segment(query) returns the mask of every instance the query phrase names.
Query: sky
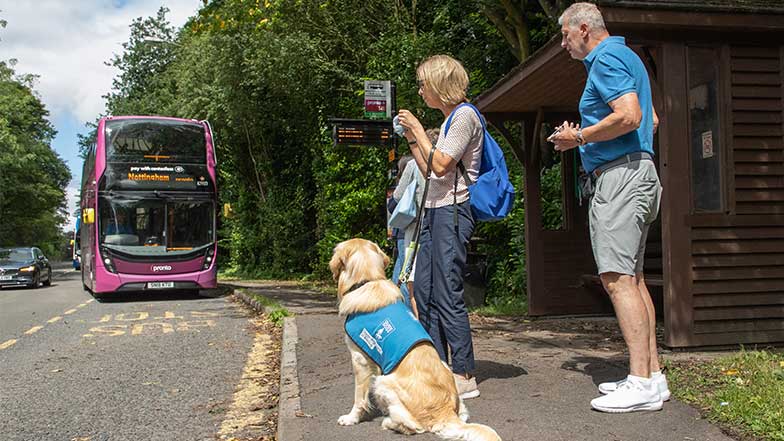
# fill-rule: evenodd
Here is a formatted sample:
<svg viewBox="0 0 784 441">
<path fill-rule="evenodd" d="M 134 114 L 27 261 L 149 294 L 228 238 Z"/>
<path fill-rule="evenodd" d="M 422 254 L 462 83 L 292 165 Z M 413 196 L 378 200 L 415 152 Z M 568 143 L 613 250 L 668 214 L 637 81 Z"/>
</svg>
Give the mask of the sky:
<svg viewBox="0 0 784 441">
<path fill-rule="evenodd" d="M 39 76 L 34 89 L 50 113 L 49 120 L 58 133 L 52 144 L 53 149 L 65 160 L 71 171 L 73 178 L 67 189 L 69 213 L 75 211 L 82 162 L 78 155 L 77 133 L 88 134 L 85 123 L 92 122 L 105 111 L 105 100 L 101 97 L 111 90 L 112 80 L 119 72 L 106 64 L 114 54 L 122 53 L 122 43 L 129 40 L 131 23 L 135 18 L 154 16 L 162 5 L 171 11 L 166 15 L 171 24 L 178 28 L 197 12 L 202 0 L 0 0 L 0 19 L 7 21 L 6 29 L 0 29 L 0 60 L 17 59 L 14 69 L 17 74 L 34 74 Z M 73 218 L 65 229 L 73 229 Z"/>
</svg>

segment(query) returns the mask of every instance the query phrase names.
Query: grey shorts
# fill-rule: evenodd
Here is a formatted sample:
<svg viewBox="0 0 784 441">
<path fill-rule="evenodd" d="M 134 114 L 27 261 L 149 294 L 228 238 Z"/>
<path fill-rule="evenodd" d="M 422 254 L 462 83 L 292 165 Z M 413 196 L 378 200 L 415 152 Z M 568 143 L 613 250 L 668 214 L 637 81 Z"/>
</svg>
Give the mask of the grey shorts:
<svg viewBox="0 0 784 441">
<path fill-rule="evenodd" d="M 601 173 L 596 182 L 595 193 L 591 201 L 589 215 L 591 240 L 593 251 L 599 274 L 610 272 L 631 275 L 643 272 L 645 246 L 649 227 L 658 216 L 661 194 L 661 187 L 654 163 L 650 160 L 639 160 L 618 166 Z"/>
</svg>

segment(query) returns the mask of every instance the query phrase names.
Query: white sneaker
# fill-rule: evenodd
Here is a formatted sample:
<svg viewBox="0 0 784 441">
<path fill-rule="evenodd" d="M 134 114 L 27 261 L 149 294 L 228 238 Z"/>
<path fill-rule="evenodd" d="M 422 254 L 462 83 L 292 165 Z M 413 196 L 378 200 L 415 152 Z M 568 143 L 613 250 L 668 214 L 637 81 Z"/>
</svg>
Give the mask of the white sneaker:
<svg viewBox="0 0 784 441">
<path fill-rule="evenodd" d="M 617 386 L 616 390 L 591 401 L 591 407 L 599 411 L 613 413 L 624 413 L 638 411 L 654 411 L 659 410 L 663 407 L 663 402 L 657 388 L 651 380 L 629 375 L 626 380 Z"/>
<path fill-rule="evenodd" d="M 668 387 L 666 376 L 660 372 L 652 373 L 652 378 L 653 382 L 657 387 L 663 401 L 669 401 L 671 397 L 671 393 Z M 623 379 L 618 381 L 601 383 L 598 388 L 601 393 L 606 395 L 616 390 L 620 384 L 624 383 L 627 379 Z"/>
<path fill-rule="evenodd" d="M 480 396 L 480 392 L 476 382 L 476 378 L 472 376 L 470 379 L 467 379 L 462 375 L 453 374 L 455 380 L 458 393 L 461 399 L 466 399 L 475 398 Z"/>
</svg>

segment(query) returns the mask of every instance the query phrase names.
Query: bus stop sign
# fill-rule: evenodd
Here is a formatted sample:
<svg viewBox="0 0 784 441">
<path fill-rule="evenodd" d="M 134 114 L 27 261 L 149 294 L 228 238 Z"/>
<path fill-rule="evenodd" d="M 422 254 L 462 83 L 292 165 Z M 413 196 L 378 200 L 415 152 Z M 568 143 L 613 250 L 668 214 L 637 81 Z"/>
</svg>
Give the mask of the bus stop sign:
<svg viewBox="0 0 784 441">
<path fill-rule="evenodd" d="M 393 117 L 394 99 L 394 83 L 390 81 L 368 80 L 364 82 L 364 117 L 374 119 L 389 119 Z"/>
</svg>

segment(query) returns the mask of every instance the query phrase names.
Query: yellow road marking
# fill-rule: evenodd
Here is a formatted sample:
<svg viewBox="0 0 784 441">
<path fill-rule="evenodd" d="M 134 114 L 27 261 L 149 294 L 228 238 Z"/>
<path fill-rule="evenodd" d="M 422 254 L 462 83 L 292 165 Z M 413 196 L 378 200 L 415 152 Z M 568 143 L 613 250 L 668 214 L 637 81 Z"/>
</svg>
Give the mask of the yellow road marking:
<svg viewBox="0 0 784 441">
<path fill-rule="evenodd" d="M 104 315 L 99 321 L 99 323 L 103 323 L 108 322 L 111 320 L 111 314 L 107 315 Z"/>
<path fill-rule="evenodd" d="M 258 411 L 259 397 L 270 390 L 270 386 L 255 380 L 260 376 L 259 371 L 267 371 L 271 368 L 258 368 L 265 365 L 264 361 L 273 353 L 271 339 L 268 335 L 257 332 L 255 337 L 254 344 L 249 354 L 244 368 L 242 377 L 234 393 L 232 402 L 218 433 L 222 439 L 231 439 L 234 434 L 262 423 L 266 417 L 265 411 Z"/>
<path fill-rule="evenodd" d="M 216 326 L 214 320 L 199 320 L 197 321 L 185 322 L 185 321 L 177 323 L 177 330 L 182 331 L 191 330 L 195 328 L 200 328 L 204 327 L 207 328 Z"/>
<path fill-rule="evenodd" d="M 92 303 L 92 302 L 96 299 L 89 299 L 89 300 L 84 303 L 86 304 Z"/>
<path fill-rule="evenodd" d="M 75 313 L 78 309 L 87 305 L 93 299 L 77 306 L 64 312 L 63 315 L 69 315 Z M 16 339 L 12 339 L 0 344 L 0 350 L 5 349 L 14 345 L 17 341 Z M 26 335 L 31 335 L 41 330 L 45 326 L 34 326 L 28 330 L 23 333 Z M 54 323 L 62 319 L 62 316 L 55 316 L 47 321 L 48 324 Z M 105 316 L 107 322 L 111 316 Z"/>
<path fill-rule="evenodd" d="M 142 333 L 144 329 L 144 326 L 153 327 L 160 327 L 164 334 L 174 332 L 173 326 L 169 323 L 151 322 L 140 324 L 135 324 L 132 326 L 131 335 L 138 335 Z"/>
<path fill-rule="evenodd" d="M 89 330 L 91 332 L 88 334 L 84 334 L 83 337 L 92 337 L 96 334 L 99 334 L 111 336 L 117 336 L 124 335 L 127 325 L 105 325 L 107 326 L 94 327 Z"/>
<path fill-rule="evenodd" d="M 118 314 L 114 317 L 116 321 L 138 321 L 145 320 L 150 317 L 148 312 L 136 312 L 127 314 L 125 313 Z"/>
<path fill-rule="evenodd" d="M 24 333 L 24 334 L 28 335 L 32 335 L 44 327 L 42 326 L 35 326 L 33 327 Z"/>
</svg>

